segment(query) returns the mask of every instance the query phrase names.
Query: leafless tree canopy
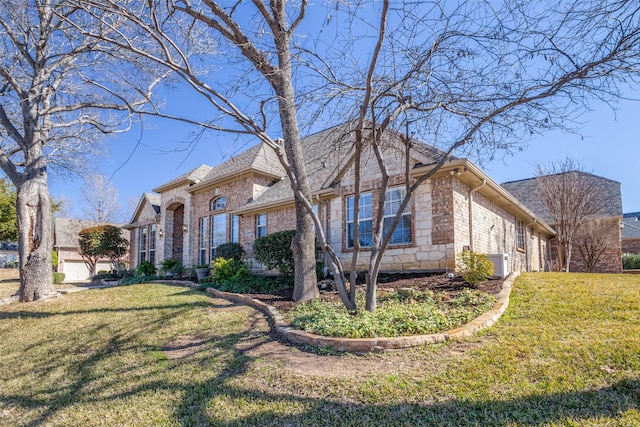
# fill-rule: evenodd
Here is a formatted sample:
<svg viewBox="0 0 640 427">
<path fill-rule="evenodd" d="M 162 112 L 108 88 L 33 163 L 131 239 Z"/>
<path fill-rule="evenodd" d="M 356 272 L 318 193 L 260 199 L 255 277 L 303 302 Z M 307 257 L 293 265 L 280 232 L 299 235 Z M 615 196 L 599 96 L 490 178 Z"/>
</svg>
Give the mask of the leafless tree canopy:
<svg viewBox="0 0 640 427">
<path fill-rule="evenodd" d="M 151 89 L 159 78 L 140 60 L 123 51 L 86 35 L 78 28 L 99 27 L 105 32 L 119 32 L 119 16 L 103 13 L 99 21 L 95 16 L 65 0 L 15 0 L 0 3 L 0 167 L 18 189 L 17 210 L 18 214 L 21 282 L 20 299 L 26 301 L 41 298 L 55 292 L 52 285 L 50 262 L 52 244 L 50 219 L 51 215 L 48 188 L 48 169 L 78 171 L 102 135 L 128 129 L 134 113 L 150 101 Z"/>
<path fill-rule="evenodd" d="M 86 219 L 93 221 L 99 224 L 118 222 L 122 220 L 121 216 L 122 212 L 117 189 L 112 186 L 108 178 L 103 175 L 95 174 L 85 178 L 85 185 L 82 189 L 82 195 L 84 203 L 82 210 Z"/>
<path fill-rule="evenodd" d="M 592 175 L 584 172 L 582 167 L 577 161 L 568 158 L 561 162 L 553 162 L 546 167 L 539 165 L 537 174 L 538 192 L 548 210 L 551 220 L 556 231 L 556 237 L 558 252 L 559 269 L 569 272 L 573 246 L 582 228 L 602 215 L 606 202 L 605 195 L 597 185 Z"/>
</svg>

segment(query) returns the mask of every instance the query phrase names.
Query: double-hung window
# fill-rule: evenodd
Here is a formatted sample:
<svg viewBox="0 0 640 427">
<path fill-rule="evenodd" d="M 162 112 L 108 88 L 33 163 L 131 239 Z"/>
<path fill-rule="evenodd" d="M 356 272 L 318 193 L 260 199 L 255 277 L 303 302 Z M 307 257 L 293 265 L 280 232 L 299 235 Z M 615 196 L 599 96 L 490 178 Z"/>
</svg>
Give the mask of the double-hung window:
<svg viewBox="0 0 640 427">
<path fill-rule="evenodd" d="M 516 248 L 519 250 L 524 251 L 525 249 L 525 225 L 523 221 L 516 220 Z"/>
<path fill-rule="evenodd" d="M 372 244 L 372 195 L 370 192 L 360 193 L 359 205 L 358 224 L 358 240 L 361 247 L 370 247 Z M 354 210 L 355 196 L 348 196 L 346 203 L 347 243 L 347 247 L 354 247 L 354 235 L 355 215 Z"/>
<path fill-rule="evenodd" d="M 384 215 L 383 238 L 386 238 L 393 222 L 394 218 L 399 210 L 400 206 L 406 195 L 406 190 L 403 186 L 387 190 L 386 195 L 384 209 Z M 412 239 L 411 212 L 409 203 L 407 205 L 401 215 L 400 219 L 390 238 L 389 244 L 404 244 L 411 243 Z"/>
<path fill-rule="evenodd" d="M 198 261 L 199 265 L 203 265 L 208 264 L 207 255 L 207 217 L 201 217 L 199 220 L 199 229 L 198 233 L 199 239 L 198 238 L 199 244 L 199 250 Z"/>
<path fill-rule="evenodd" d="M 144 226 L 139 228 L 140 235 L 139 244 L 139 263 L 146 260 L 147 237 L 147 226 Z"/>
<path fill-rule="evenodd" d="M 259 214 L 257 215 L 256 216 L 256 238 L 262 237 L 267 235 L 267 215 L 265 214 Z"/>
<path fill-rule="evenodd" d="M 216 258 L 216 248 L 221 244 L 226 242 L 227 236 L 227 214 L 217 214 L 210 217 L 210 259 L 212 260 Z"/>
<path fill-rule="evenodd" d="M 156 224 L 152 224 L 150 225 L 149 236 L 149 255 L 148 259 L 150 263 L 155 265 L 156 240 L 156 232 L 157 226 Z"/>
</svg>

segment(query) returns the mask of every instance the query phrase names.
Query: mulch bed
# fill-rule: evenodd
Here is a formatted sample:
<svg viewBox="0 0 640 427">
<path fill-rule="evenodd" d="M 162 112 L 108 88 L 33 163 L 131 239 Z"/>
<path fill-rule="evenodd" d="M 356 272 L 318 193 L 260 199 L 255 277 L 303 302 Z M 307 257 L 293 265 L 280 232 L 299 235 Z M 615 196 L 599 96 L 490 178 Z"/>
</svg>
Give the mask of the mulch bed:
<svg viewBox="0 0 640 427">
<path fill-rule="evenodd" d="M 502 285 L 505 279 L 498 279 L 490 280 L 471 286 L 464 281 L 461 276 L 455 276 L 452 281 L 448 278 L 446 274 L 431 274 L 402 273 L 398 274 L 381 274 L 378 284 L 378 296 L 388 291 L 396 291 L 402 288 L 411 288 L 415 290 L 422 291 L 429 289 L 435 292 L 443 292 L 449 294 L 454 294 L 461 291 L 466 288 L 476 289 L 492 295 L 496 295 L 501 291 Z M 290 288 L 277 291 L 267 294 L 248 294 L 253 298 L 275 307 L 279 312 L 283 313 L 288 311 L 298 303 L 292 300 L 293 289 Z M 320 298 L 329 301 L 341 301 L 337 292 L 327 292 L 321 293 Z M 364 292 L 365 288 L 363 284 L 357 287 L 357 292 Z"/>
</svg>

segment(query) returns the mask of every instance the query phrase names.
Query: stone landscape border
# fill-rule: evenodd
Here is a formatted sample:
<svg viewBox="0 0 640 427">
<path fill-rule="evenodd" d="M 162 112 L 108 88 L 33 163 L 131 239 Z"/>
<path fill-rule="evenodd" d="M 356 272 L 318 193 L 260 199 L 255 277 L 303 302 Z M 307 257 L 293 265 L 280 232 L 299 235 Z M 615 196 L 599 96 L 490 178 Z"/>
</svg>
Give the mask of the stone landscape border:
<svg viewBox="0 0 640 427">
<path fill-rule="evenodd" d="M 434 334 L 396 337 L 354 338 L 327 337 L 314 334 L 295 328 L 283 318 L 281 314 L 272 306 L 246 295 L 224 292 L 211 288 L 206 288 L 206 291 L 214 296 L 253 307 L 268 316 L 272 327 L 278 336 L 296 344 L 311 346 L 321 348 L 329 348 L 336 351 L 354 353 L 381 352 L 387 350 L 395 350 L 429 344 L 440 343 L 450 340 L 468 337 L 485 328 L 489 327 L 495 323 L 507 309 L 513 284 L 519 273 L 517 272 L 510 275 L 504 282 L 501 290 L 497 296 L 497 302 L 493 308 L 466 324 L 458 328 Z"/>
<path fill-rule="evenodd" d="M 493 308 L 466 324 L 458 328 L 434 334 L 396 337 L 358 338 L 327 337 L 314 334 L 295 328 L 283 318 L 281 314 L 272 306 L 243 294 L 223 292 L 213 288 L 206 288 L 206 292 L 214 296 L 238 303 L 242 303 L 258 310 L 268 317 L 272 328 L 278 336 L 296 344 L 330 349 L 341 352 L 359 353 L 378 352 L 408 348 L 428 344 L 440 343 L 450 340 L 468 337 L 485 328 L 492 326 L 507 309 L 513 284 L 520 273 L 516 272 L 511 274 L 503 283 L 501 290 L 497 296 L 497 302 Z M 192 282 L 173 280 L 154 280 L 149 283 L 184 286 L 194 288 L 200 285 Z M 64 294 L 92 289 L 102 289 L 114 286 L 113 284 L 101 284 L 103 285 L 77 288 L 59 289 L 58 294 Z M 9 302 L 9 298 L 0 302 L 0 306 Z"/>
</svg>

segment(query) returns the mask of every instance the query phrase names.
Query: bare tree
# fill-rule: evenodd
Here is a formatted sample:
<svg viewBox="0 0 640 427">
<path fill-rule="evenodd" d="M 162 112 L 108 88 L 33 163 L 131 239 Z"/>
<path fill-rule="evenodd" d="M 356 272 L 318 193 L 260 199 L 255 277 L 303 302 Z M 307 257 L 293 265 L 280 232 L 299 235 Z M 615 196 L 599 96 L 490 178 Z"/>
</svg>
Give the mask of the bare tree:
<svg viewBox="0 0 640 427">
<path fill-rule="evenodd" d="M 625 78 L 637 76 L 640 28 L 638 6 L 630 2 L 589 0 L 578 2 L 552 1 L 542 3 L 520 2 L 463 1 L 453 4 L 435 1 L 394 4 L 383 2 L 334 2 L 330 6 L 280 2 L 242 1 L 226 6 L 214 1 L 173 1 L 145 4 L 124 1 L 78 2 L 116 12 L 149 38 L 141 45 L 126 38 L 92 31 L 92 35 L 151 59 L 177 74 L 216 108 L 221 117 L 201 124 L 219 131 L 253 135 L 276 150 L 295 193 L 297 220 L 296 277 L 296 299 L 307 299 L 316 295 L 312 263 L 313 219 L 323 250 L 329 255 L 340 295 L 348 309 L 355 310 L 355 282 L 347 289 L 346 271 L 324 235 L 318 217 L 312 211 L 310 192 L 300 146 L 298 114 L 324 121 L 329 116 L 356 119 L 355 143 L 348 162 L 355 170 L 354 218 L 359 218 L 360 171 L 364 152 L 371 153 L 382 177 L 369 261 L 368 310 L 375 310 L 376 279 L 382 259 L 414 191 L 455 154 L 482 159 L 523 147 L 523 137 L 553 128 L 568 128 L 593 99 L 614 101 Z M 417 138 L 439 146 L 429 156 L 432 170 L 415 179 L 411 173 Z M 392 221 L 384 218 L 385 194 L 390 182 L 404 183 L 405 193 Z M 405 165 L 403 176 L 392 176 L 386 165 L 393 141 L 401 141 Z M 317 8 L 314 14 L 326 17 L 325 25 L 300 26 L 311 6 Z M 352 281 L 359 257 L 358 242 L 354 238 L 355 253 L 351 265 Z M 273 135 L 282 134 L 285 146 L 279 145 Z M 359 235 L 357 219 L 354 224 L 354 237 Z"/>
<path fill-rule="evenodd" d="M 344 43 L 334 42 L 335 54 L 322 63 L 321 74 L 330 78 L 332 92 L 337 94 L 339 112 L 354 111 L 357 122 L 353 159 L 355 189 L 354 204 L 354 236 L 357 236 L 362 153 L 366 150 L 373 152 L 381 177 L 380 189 L 376 189 L 378 204 L 369 256 L 367 284 L 367 310 L 375 310 L 377 277 L 384 253 L 416 189 L 454 155 L 465 154 L 481 160 L 515 149 L 523 149 L 523 137 L 553 128 L 571 129 L 573 120 L 593 101 L 613 102 L 619 94 L 620 82 L 637 78 L 639 61 L 637 46 L 640 41 L 640 13 L 637 5 L 626 2 L 548 2 L 544 4 L 479 2 L 460 2 L 453 6 L 439 2 L 423 2 L 395 7 L 387 1 L 370 6 L 357 3 L 356 9 L 344 8 L 345 20 L 357 25 L 360 18 L 371 24 L 371 14 L 379 14 L 379 24 L 371 36 L 355 39 L 350 31 Z M 442 151 L 432 150 L 429 171 L 417 177 L 411 175 L 416 145 L 414 138 L 432 142 Z M 385 217 L 386 194 L 392 179 L 404 185 L 404 195 L 392 221 Z M 390 141 L 400 141 L 404 147 L 404 176 L 392 176 L 389 167 Z M 363 41 L 373 47 L 367 67 L 348 53 L 364 51 Z M 598 196 L 591 192 L 591 198 L 580 206 L 585 218 L 597 210 Z M 354 238 L 354 251 L 351 268 L 353 278 L 359 252 L 358 238 Z M 574 238 L 573 230 L 565 229 L 563 245 Z"/>
<path fill-rule="evenodd" d="M 90 175 L 85 178 L 85 185 L 82 189 L 82 196 L 85 203 L 82 209 L 86 219 L 101 224 L 120 221 L 122 211 L 118 196 L 118 192 L 116 188 L 112 186 L 108 178 L 103 175 L 98 174 Z"/>
<path fill-rule="evenodd" d="M 582 226 L 576 240 L 576 244 L 580 256 L 585 265 L 588 272 L 594 272 L 602 257 L 613 245 L 612 237 L 610 231 L 601 224 L 601 221 L 593 220 Z"/>
<path fill-rule="evenodd" d="M 602 211 L 605 205 L 605 198 L 590 174 L 584 172 L 582 166 L 575 160 L 568 158 L 560 162 L 552 162 L 546 167 L 538 165 L 537 170 L 537 187 L 539 194 L 548 210 L 549 217 L 556 232 L 556 240 L 558 263 L 559 269 L 569 272 L 573 247 L 583 226 L 594 220 Z"/>
<path fill-rule="evenodd" d="M 100 32 L 93 28 L 86 30 L 91 36 L 106 41 L 119 48 L 128 49 L 138 55 L 157 62 L 180 77 L 217 110 L 222 117 L 201 125 L 220 131 L 253 135 L 274 149 L 290 180 L 295 195 L 296 217 L 296 234 L 292 243 L 295 261 L 294 300 L 308 300 L 318 296 L 315 268 L 315 231 L 311 208 L 311 188 L 308 181 L 300 140 L 296 96 L 293 83 L 294 56 L 291 51 L 292 39 L 306 13 L 308 1 L 304 0 L 298 4 L 288 7 L 285 1 L 266 3 L 261 1 L 239 2 L 231 6 L 215 1 L 194 2 L 188 1 L 173 1 L 142 4 L 135 1 L 123 1 L 77 2 L 79 7 L 95 7 L 123 17 L 131 27 L 146 34 L 148 40 L 136 44 L 126 37 L 117 34 Z M 217 67 L 224 68 L 228 77 L 205 70 Z"/>
<path fill-rule="evenodd" d="M 121 58 L 116 50 L 82 34 L 76 27 L 102 25 L 83 10 L 64 0 L 17 0 L 0 4 L 0 166 L 17 189 L 17 209 L 19 236 L 20 279 L 19 297 L 21 301 L 31 301 L 54 294 L 51 266 L 52 235 L 51 230 L 51 204 L 48 191 L 48 170 L 67 171 L 79 170 L 86 161 L 89 150 L 104 135 L 114 131 L 126 129 L 130 124 L 132 111 L 148 101 L 149 89 L 155 81 L 150 71 L 144 76 L 150 78 L 150 84 L 133 87 L 132 83 L 137 81 L 135 68 L 116 65 Z M 118 16 L 102 20 L 110 25 L 103 31 L 118 31 Z"/>
</svg>

